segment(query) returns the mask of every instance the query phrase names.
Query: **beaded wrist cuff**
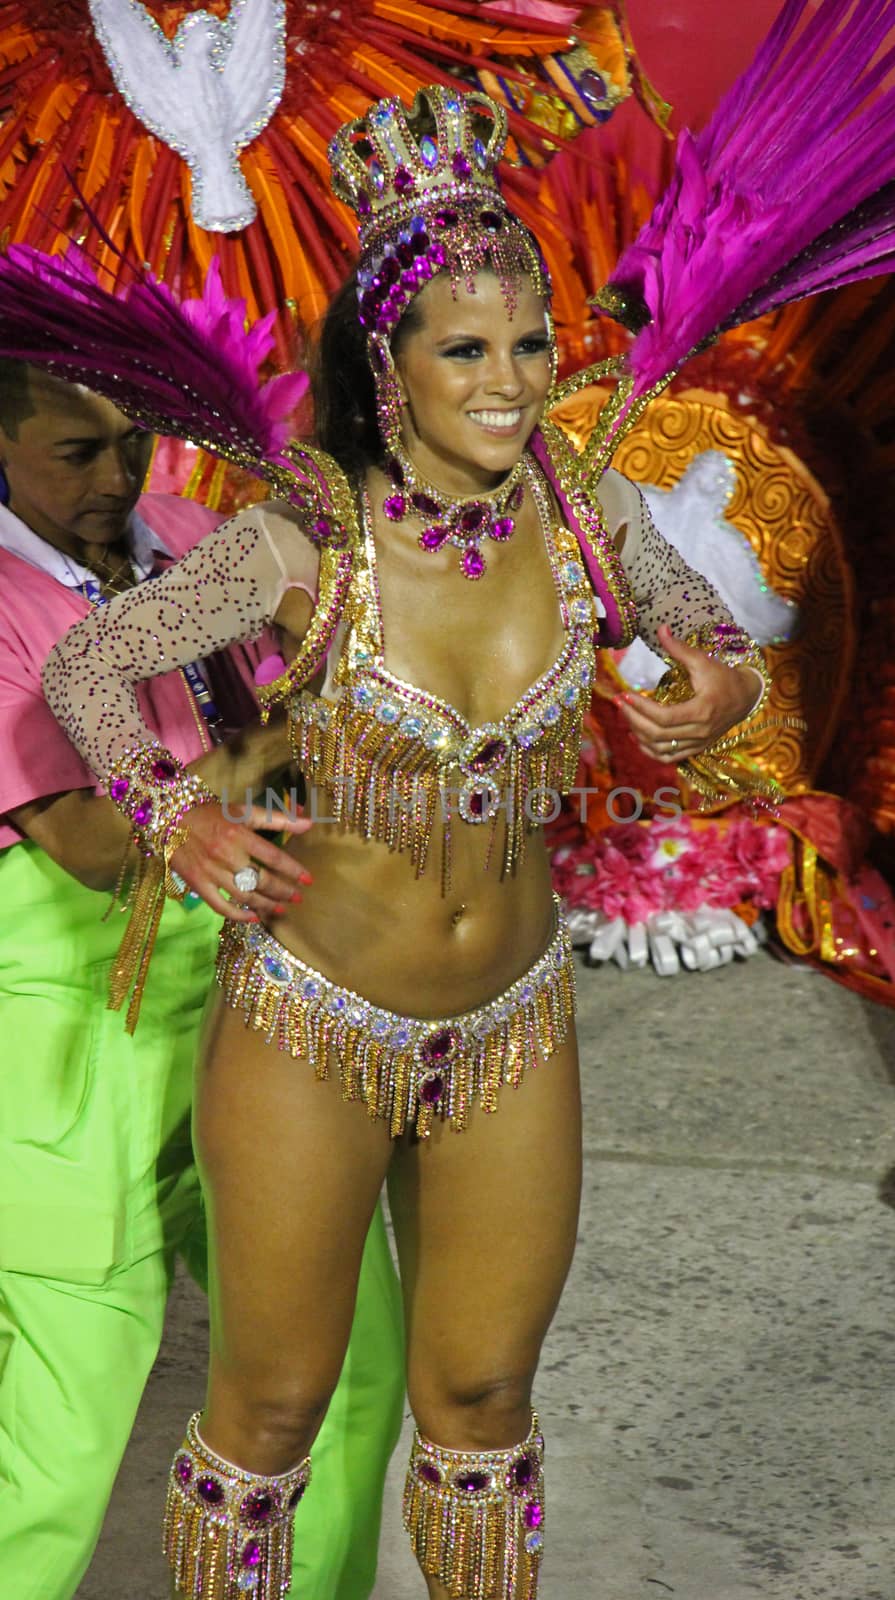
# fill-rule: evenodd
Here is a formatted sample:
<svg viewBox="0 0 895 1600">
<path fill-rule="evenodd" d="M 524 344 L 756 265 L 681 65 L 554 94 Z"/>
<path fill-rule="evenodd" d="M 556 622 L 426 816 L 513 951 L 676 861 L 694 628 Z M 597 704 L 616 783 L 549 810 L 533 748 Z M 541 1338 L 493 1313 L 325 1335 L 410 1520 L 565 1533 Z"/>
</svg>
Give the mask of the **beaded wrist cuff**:
<svg viewBox="0 0 895 1600">
<path fill-rule="evenodd" d="M 418 1563 L 425 1574 L 437 1577 L 452 1597 L 467 1600 L 536 1600 L 544 1537 L 545 1512 L 543 1470 L 544 1442 L 535 1413 L 527 1440 L 509 1449 L 485 1452 L 464 1452 L 444 1449 L 415 1434 L 405 1487 L 404 1520 Z"/>
<path fill-rule="evenodd" d="M 198 1432 L 199 1412 L 190 1419 L 184 1444 L 176 1454 L 170 1474 L 164 1520 L 163 1547 L 173 1573 L 177 1592 L 194 1600 L 204 1600 L 213 1595 L 219 1600 L 281 1600 L 291 1586 L 294 1512 L 311 1479 L 310 1457 L 285 1474 L 267 1477 L 243 1471 L 208 1448 Z"/>
<path fill-rule="evenodd" d="M 762 686 L 750 709 L 741 720 L 744 724 L 757 715 L 763 708 L 769 696 L 772 682 L 761 648 L 744 630 L 731 623 L 704 624 L 687 638 L 687 643 L 702 650 L 709 656 L 731 667 L 747 666 L 756 671 L 761 679 Z"/>
<path fill-rule="evenodd" d="M 687 636 L 686 643 L 731 667 L 749 666 L 760 675 L 762 686 L 757 698 L 747 713 L 733 729 L 695 756 L 680 764 L 679 770 L 699 796 L 703 807 L 730 801 L 746 800 L 772 810 L 784 796 L 784 791 L 774 778 L 760 767 L 744 748 L 758 732 L 775 724 L 765 719 L 757 721 L 769 697 L 772 681 L 759 645 L 734 623 L 704 624 Z M 656 701 L 674 703 L 690 698 L 692 688 L 687 673 L 675 662 L 662 679 L 655 693 Z M 795 719 L 782 719 L 787 724 Z"/>
<path fill-rule="evenodd" d="M 200 778 L 187 772 L 173 754 L 157 741 L 133 747 L 122 755 L 111 769 L 107 781 L 108 794 L 131 821 L 136 842 L 144 854 L 166 858 L 169 839 L 186 814 L 196 806 L 217 801 L 217 796 Z"/>
</svg>

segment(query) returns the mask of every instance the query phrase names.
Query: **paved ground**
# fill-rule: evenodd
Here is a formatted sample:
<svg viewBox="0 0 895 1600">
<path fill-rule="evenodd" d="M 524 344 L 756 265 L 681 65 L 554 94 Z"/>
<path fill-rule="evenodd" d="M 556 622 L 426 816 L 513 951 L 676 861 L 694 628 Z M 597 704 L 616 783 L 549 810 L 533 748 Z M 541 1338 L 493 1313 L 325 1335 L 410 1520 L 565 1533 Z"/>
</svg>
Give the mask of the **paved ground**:
<svg viewBox="0 0 895 1600">
<path fill-rule="evenodd" d="M 895 1218 L 879 1196 L 894 1162 L 895 1012 L 872 1006 L 823 978 L 762 956 L 716 973 L 667 979 L 612 969 L 581 974 L 581 1025 L 587 1110 L 587 1191 L 576 1265 L 544 1356 L 537 1397 L 549 1447 L 550 1531 L 543 1600 L 750 1600 L 895 1600 L 895 1401 Z M 166 1585 L 156 1551 L 162 1479 L 185 1416 L 201 1398 L 205 1309 L 193 1288 L 182 1283 L 173 1301 L 169 1329 L 91 1572 L 79 1591 L 80 1600 L 163 1600 Z M 421 1587 L 397 1524 L 403 1452 L 394 1461 L 375 1600 L 420 1600 Z"/>
</svg>

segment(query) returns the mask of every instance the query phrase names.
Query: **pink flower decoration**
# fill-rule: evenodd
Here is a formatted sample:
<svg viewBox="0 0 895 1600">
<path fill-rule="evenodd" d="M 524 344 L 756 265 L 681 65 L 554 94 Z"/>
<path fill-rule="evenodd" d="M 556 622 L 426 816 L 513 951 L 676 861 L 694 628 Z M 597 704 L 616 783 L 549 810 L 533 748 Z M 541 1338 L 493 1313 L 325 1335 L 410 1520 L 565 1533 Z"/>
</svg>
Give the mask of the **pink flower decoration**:
<svg viewBox="0 0 895 1600">
<path fill-rule="evenodd" d="M 603 912 L 609 919 L 621 915 L 629 925 L 646 920 L 652 914 L 666 910 L 693 911 L 705 906 L 726 910 L 747 899 L 762 909 L 775 905 L 780 876 L 790 857 L 786 830 L 742 816 L 699 822 L 685 815 L 677 819 L 616 825 L 576 846 L 565 844 L 552 860 L 555 888 L 570 906 Z"/>
</svg>

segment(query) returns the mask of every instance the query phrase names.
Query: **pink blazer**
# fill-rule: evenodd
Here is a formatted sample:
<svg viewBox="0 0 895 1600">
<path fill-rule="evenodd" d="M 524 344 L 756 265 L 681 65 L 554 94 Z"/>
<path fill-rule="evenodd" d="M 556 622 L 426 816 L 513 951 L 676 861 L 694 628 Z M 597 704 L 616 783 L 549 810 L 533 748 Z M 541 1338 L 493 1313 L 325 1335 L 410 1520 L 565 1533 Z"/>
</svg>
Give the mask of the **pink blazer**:
<svg viewBox="0 0 895 1600">
<path fill-rule="evenodd" d="M 66 630 L 89 613 L 91 604 L 76 590 L 71 590 L 15 555 L 0 549 L 0 849 L 21 841 L 22 836 L 5 818 L 10 810 L 44 796 L 96 786 L 96 780 L 67 739 L 46 704 L 41 691 L 41 669 L 50 650 Z M 171 673 L 138 686 L 137 694 L 147 725 L 184 762 L 194 761 L 210 746 L 191 693 L 181 673 Z M 176 560 L 220 524 L 224 517 L 192 501 L 166 494 L 145 494 L 137 504 L 139 513 Z M 238 727 L 250 719 L 256 709 L 252 674 L 262 651 L 254 645 L 224 651 L 207 664 L 216 701 L 228 725 Z"/>
</svg>

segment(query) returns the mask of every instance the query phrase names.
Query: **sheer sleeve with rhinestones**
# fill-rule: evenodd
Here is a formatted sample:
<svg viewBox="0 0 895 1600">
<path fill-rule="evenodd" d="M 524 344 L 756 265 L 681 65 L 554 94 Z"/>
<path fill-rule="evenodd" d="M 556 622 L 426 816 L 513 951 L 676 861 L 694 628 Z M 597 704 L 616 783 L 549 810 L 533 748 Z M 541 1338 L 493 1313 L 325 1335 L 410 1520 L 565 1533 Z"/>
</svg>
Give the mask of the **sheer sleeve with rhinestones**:
<svg viewBox="0 0 895 1600">
<path fill-rule="evenodd" d="M 666 622 L 677 638 L 686 638 L 696 632 L 705 633 L 719 625 L 736 627 L 733 617 L 712 584 L 689 566 L 681 554 L 658 531 L 638 487 L 615 470 L 609 469 L 600 482 L 600 501 L 609 530 L 614 535 L 623 524 L 627 526 L 620 558 L 634 595 L 637 608 L 637 632 L 656 653 L 665 654 L 657 638 L 657 627 Z"/>
<path fill-rule="evenodd" d="M 114 598 L 68 631 L 49 655 L 42 674 L 46 699 L 73 744 L 96 773 L 104 776 L 127 750 L 154 740 L 142 718 L 134 685 L 201 659 L 224 647 L 256 637 L 274 619 L 286 589 L 299 586 L 314 598 L 319 557 L 288 506 L 268 502 L 238 514 L 208 536 L 163 575 Z"/>
</svg>

